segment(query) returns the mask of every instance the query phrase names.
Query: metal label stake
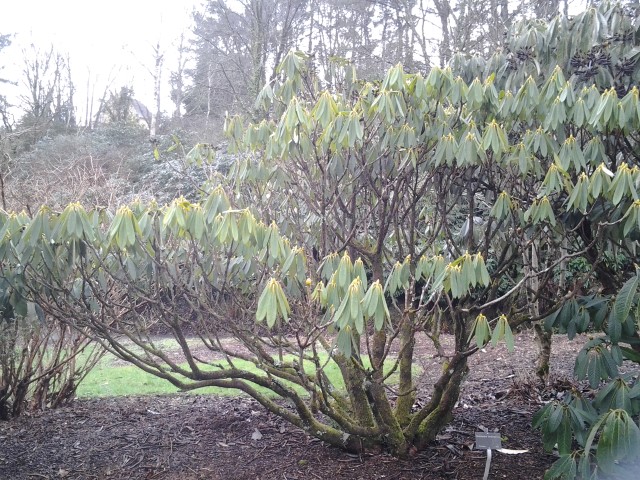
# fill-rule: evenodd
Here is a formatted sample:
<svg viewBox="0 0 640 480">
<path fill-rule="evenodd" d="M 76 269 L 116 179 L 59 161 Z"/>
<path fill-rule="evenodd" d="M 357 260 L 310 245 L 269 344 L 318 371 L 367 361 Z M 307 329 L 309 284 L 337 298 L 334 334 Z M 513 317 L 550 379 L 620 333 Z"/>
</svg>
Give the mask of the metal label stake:
<svg viewBox="0 0 640 480">
<path fill-rule="evenodd" d="M 492 449 L 500 450 L 502 447 L 500 434 L 496 432 L 476 432 L 475 436 L 476 440 L 475 444 L 475 448 L 481 450 L 483 449 L 487 451 L 487 459 L 484 473 L 483 480 L 487 480 L 488 478 L 492 456 Z"/>
</svg>

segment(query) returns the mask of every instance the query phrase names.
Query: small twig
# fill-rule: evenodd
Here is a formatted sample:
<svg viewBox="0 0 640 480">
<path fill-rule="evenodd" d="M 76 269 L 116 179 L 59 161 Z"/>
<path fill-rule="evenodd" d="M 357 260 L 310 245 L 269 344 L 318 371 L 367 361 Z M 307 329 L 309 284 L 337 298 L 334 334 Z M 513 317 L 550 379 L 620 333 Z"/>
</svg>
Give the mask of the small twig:
<svg viewBox="0 0 640 480">
<path fill-rule="evenodd" d="M 106 430 L 110 429 L 122 424 L 126 424 L 130 422 L 124 421 L 119 421 L 121 422 L 116 422 L 105 427 L 106 426 L 101 426 L 99 430 L 99 431 L 103 429 Z"/>
<path fill-rule="evenodd" d="M 250 464 L 262 455 L 263 452 L 267 449 L 268 445 L 265 445 L 253 458 L 246 462 L 247 465 Z"/>
</svg>

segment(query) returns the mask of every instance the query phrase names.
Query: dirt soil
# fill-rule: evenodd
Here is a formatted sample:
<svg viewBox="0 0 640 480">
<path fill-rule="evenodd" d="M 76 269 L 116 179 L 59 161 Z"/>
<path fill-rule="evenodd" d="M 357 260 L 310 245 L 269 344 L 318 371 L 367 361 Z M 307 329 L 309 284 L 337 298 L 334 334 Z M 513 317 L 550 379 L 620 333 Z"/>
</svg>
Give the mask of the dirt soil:
<svg viewBox="0 0 640 480">
<path fill-rule="evenodd" d="M 397 460 L 382 452 L 352 455 L 325 445 L 267 412 L 252 399 L 179 394 L 164 396 L 78 400 L 71 406 L 21 417 L 8 422 L 0 422 L 0 479 L 284 479 L 479 479 L 483 477 L 486 459 L 485 451 L 474 450 L 475 433 L 484 429 L 501 433 L 503 448 L 527 451 L 514 456 L 494 451 L 489 479 L 540 479 L 556 457 L 543 451 L 539 433 L 531 429 L 532 416 L 546 400 L 561 393 L 569 384 L 575 356 L 586 340 L 582 336 L 570 341 L 563 337 L 554 338 L 551 385 L 543 389 L 531 376 L 536 348 L 531 333 L 518 335 L 515 353 L 508 353 L 504 347 L 488 348 L 471 357 L 470 371 L 453 421 L 429 448 L 406 460 Z M 417 403 L 426 402 L 429 383 L 438 375 L 440 364 L 426 344 L 420 342 L 417 349 L 423 373 L 420 379 L 423 393 Z"/>
</svg>

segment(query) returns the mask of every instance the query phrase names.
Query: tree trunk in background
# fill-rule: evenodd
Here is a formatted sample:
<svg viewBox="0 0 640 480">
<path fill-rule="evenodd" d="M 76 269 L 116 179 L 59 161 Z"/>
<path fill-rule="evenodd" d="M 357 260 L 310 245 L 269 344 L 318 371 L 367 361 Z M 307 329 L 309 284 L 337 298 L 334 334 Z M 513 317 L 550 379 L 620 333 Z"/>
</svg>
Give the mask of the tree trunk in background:
<svg viewBox="0 0 640 480">
<path fill-rule="evenodd" d="M 265 82 L 265 30 L 263 0 L 251 0 L 251 12 L 252 16 L 251 21 L 251 77 L 249 89 L 250 97 L 256 99 Z"/>
<path fill-rule="evenodd" d="M 547 19 L 552 17 L 560 13 L 560 0 L 536 0 L 534 4 L 534 13 L 537 19 Z M 564 11 L 567 12 L 568 10 L 567 0 L 564 0 Z"/>
<path fill-rule="evenodd" d="M 75 107 L 74 102 L 74 97 L 75 89 L 72 80 L 70 61 L 70 57 L 67 53 L 66 64 L 67 82 L 68 94 L 67 92 L 66 106 L 67 114 L 65 119 L 67 129 L 71 127 L 75 127 L 77 123 Z"/>
<path fill-rule="evenodd" d="M 161 91 L 162 69 L 164 58 L 159 39 L 153 49 L 154 53 L 154 65 L 152 73 L 152 76 L 154 84 L 153 96 L 154 100 L 154 108 L 151 114 L 151 120 L 149 124 L 149 138 L 153 144 L 156 140 L 158 122 L 161 115 Z"/>
<path fill-rule="evenodd" d="M 535 368 L 536 375 L 546 384 L 550 370 L 550 361 L 552 342 L 552 332 L 546 331 L 541 321 L 534 324 L 535 339 L 538 349 Z M 530 314 L 534 319 L 540 316 L 540 301 L 537 297 L 539 288 L 539 282 L 538 277 L 532 277 L 529 282 Z M 533 241 L 530 249 L 529 258 L 525 260 L 525 265 L 531 265 L 525 269 L 528 272 L 534 272 L 539 271 L 539 261 L 537 248 L 540 242 Z"/>
<path fill-rule="evenodd" d="M 448 0 L 434 0 L 434 4 L 436 8 L 438 16 L 440 20 L 442 32 L 442 38 L 439 51 L 440 57 L 440 66 L 443 67 L 448 62 L 451 57 L 452 51 L 449 20 L 449 16 L 451 13 L 451 8 Z"/>
<path fill-rule="evenodd" d="M 172 72 L 170 77 L 171 85 L 171 98 L 174 104 L 174 111 L 172 116 L 175 120 L 182 118 L 182 107 L 184 99 L 184 87 L 185 65 L 186 60 L 185 55 L 186 50 L 184 32 L 180 37 L 178 48 L 177 68 L 176 71 Z"/>
<path fill-rule="evenodd" d="M 312 0 L 308 2 L 309 7 L 308 12 L 309 19 L 308 44 L 307 51 L 310 55 L 314 53 L 313 49 L 314 45 L 313 43 L 314 23 L 314 19 L 316 8 L 316 1 Z"/>
</svg>

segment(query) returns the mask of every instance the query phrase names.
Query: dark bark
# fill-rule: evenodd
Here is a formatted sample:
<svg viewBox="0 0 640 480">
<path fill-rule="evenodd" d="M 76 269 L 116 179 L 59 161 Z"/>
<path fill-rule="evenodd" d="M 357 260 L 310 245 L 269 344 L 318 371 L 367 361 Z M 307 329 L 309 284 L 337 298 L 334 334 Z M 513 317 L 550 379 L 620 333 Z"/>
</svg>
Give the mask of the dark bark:
<svg viewBox="0 0 640 480">
<path fill-rule="evenodd" d="M 550 361 L 552 345 L 552 333 L 544 329 L 543 325 L 537 322 L 534 326 L 535 338 L 538 348 L 538 353 L 537 353 L 535 370 L 538 377 L 546 384 L 550 371 Z"/>
</svg>

